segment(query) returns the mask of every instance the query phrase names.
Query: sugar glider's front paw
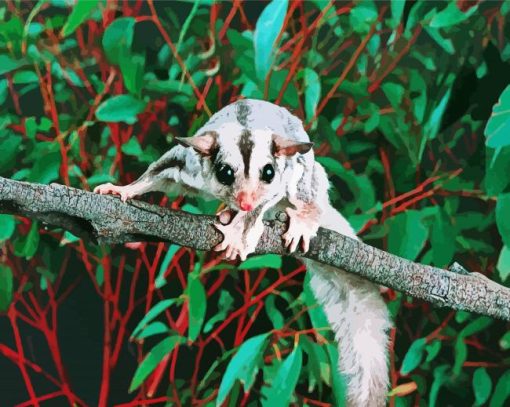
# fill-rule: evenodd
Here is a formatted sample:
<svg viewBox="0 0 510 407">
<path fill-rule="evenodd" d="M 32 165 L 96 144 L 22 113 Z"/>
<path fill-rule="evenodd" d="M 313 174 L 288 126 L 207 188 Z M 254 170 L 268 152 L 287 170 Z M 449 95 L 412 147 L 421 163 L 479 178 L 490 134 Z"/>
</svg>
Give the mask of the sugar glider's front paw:
<svg viewBox="0 0 510 407">
<path fill-rule="evenodd" d="M 284 246 L 291 252 L 295 252 L 297 249 L 300 242 L 301 242 L 301 248 L 305 254 L 309 249 L 310 240 L 316 236 L 319 226 L 318 218 L 314 216 L 305 216 L 302 212 L 292 208 L 287 208 L 286 212 L 289 217 L 289 226 L 287 231 L 282 236 L 284 242 Z"/>
<path fill-rule="evenodd" d="M 241 212 L 234 215 L 229 208 L 217 214 L 219 221 L 213 225 L 224 235 L 223 241 L 213 248 L 216 251 L 224 251 L 223 257 L 227 260 L 235 261 L 238 257 L 243 261 L 246 260 L 247 256 L 252 253 L 255 249 L 262 232 L 258 227 L 254 226 L 245 232 L 245 218 Z M 231 222 L 225 225 L 225 221 Z"/>
<path fill-rule="evenodd" d="M 134 198 L 137 194 L 137 190 L 129 186 L 117 186 L 110 183 L 105 183 L 107 184 L 102 184 L 96 187 L 93 192 L 104 195 L 106 194 L 119 195 L 124 203 L 129 199 Z"/>
</svg>

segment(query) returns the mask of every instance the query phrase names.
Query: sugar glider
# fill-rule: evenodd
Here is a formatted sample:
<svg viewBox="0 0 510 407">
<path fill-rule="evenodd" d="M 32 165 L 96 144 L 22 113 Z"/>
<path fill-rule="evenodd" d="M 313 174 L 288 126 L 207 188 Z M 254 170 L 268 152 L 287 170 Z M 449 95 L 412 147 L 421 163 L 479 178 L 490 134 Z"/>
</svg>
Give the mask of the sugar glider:
<svg viewBox="0 0 510 407">
<path fill-rule="evenodd" d="M 208 122 L 191 137 L 177 139 L 178 143 L 151 165 L 141 177 L 127 186 L 99 185 L 94 191 L 101 194 L 118 194 L 124 201 L 147 192 L 156 190 L 166 192 L 176 188 L 219 199 L 226 204 L 226 211 L 219 215 L 228 218 L 229 224 L 217 222 L 216 227 L 224 234 L 224 240 L 214 249 L 222 252 L 225 258 L 244 260 L 255 248 L 263 230 L 263 215 L 279 208 L 285 210 L 289 219 L 288 229 L 282 237 L 286 247 L 293 253 L 299 246 L 304 252 L 308 251 L 310 239 L 315 236 L 319 227 L 327 228 L 355 239 L 356 235 L 347 220 L 331 206 L 328 196 L 329 181 L 323 167 L 315 160 L 312 145 L 300 119 L 284 108 L 262 100 L 243 99 L 224 107 L 210 118 Z M 376 407 L 385 405 L 389 378 L 387 357 L 390 320 L 385 304 L 380 295 L 378 286 L 346 272 L 333 271 L 331 267 L 303 258 L 311 275 L 311 286 L 317 300 L 323 307 L 338 344 L 340 360 L 337 367 L 346 379 L 348 407 Z"/>
</svg>

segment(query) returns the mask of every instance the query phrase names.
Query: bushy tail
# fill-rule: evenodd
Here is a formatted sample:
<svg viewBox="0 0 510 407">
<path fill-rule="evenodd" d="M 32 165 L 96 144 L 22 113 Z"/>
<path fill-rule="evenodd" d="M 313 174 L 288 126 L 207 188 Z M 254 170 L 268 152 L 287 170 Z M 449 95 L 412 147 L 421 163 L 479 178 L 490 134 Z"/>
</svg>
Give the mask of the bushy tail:
<svg viewBox="0 0 510 407">
<path fill-rule="evenodd" d="M 388 389 L 389 377 L 387 356 L 388 352 L 388 331 L 391 324 L 386 306 L 380 295 L 378 286 L 354 275 L 336 270 L 320 263 L 307 260 L 306 264 L 311 275 L 311 287 L 318 302 L 322 305 L 338 344 L 339 356 L 338 370 L 346 377 L 347 387 L 347 406 L 352 407 L 375 407 L 384 406 Z M 324 215 L 323 226 L 354 238 L 356 237 L 347 221 L 332 207 Z"/>
</svg>

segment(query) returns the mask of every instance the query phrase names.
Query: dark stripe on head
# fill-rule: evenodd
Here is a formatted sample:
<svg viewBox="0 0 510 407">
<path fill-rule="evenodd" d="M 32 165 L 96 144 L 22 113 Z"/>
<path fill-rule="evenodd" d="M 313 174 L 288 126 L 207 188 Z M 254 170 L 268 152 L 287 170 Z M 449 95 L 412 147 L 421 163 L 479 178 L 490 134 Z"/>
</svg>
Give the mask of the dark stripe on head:
<svg viewBox="0 0 510 407">
<path fill-rule="evenodd" d="M 211 150 L 210 157 L 211 163 L 213 166 L 216 162 L 217 157 L 220 150 L 218 146 L 217 145 Z"/>
<path fill-rule="evenodd" d="M 241 125 L 245 127 L 248 125 L 248 117 L 251 113 L 251 109 L 249 105 L 245 102 L 241 100 L 241 101 L 237 102 L 236 107 L 236 118 Z"/>
<path fill-rule="evenodd" d="M 277 154 L 278 150 L 278 148 L 274 139 L 273 137 L 273 140 L 271 142 L 270 151 L 272 156 L 275 156 Z"/>
<path fill-rule="evenodd" d="M 175 158 L 171 158 L 171 159 L 163 161 L 158 163 L 152 168 L 151 172 L 155 175 L 160 173 L 167 169 L 174 168 L 181 170 L 185 167 L 185 162 L 181 160 Z"/>
<path fill-rule="evenodd" d="M 249 173 L 250 161 L 252 152 L 254 144 L 251 138 L 251 132 L 245 128 L 241 134 L 238 145 L 240 150 L 241 155 L 243 159 L 244 167 L 244 172 L 247 177 Z"/>
</svg>

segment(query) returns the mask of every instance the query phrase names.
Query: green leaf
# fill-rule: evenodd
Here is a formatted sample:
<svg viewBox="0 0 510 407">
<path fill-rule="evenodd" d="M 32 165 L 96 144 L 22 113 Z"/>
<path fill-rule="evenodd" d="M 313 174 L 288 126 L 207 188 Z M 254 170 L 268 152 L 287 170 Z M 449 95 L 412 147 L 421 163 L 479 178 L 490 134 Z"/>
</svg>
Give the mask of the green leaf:
<svg viewBox="0 0 510 407">
<path fill-rule="evenodd" d="M 240 269 L 252 269 L 267 268 L 271 268 L 278 269 L 282 267 L 282 260 L 281 256 L 274 254 L 268 254 L 264 255 L 254 256 L 246 260 L 241 263 L 238 267 Z"/>
<path fill-rule="evenodd" d="M 454 347 L 455 355 L 455 360 L 454 365 L 452 370 L 455 375 L 459 375 L 461 372 L 463 364 L 466 360 L 467 356 L 467 351 L 468 353 L 467 347 L 462 336 L 460 336 L 456 339 Z"/>
<path fill-rule="evenodd" d="M 423 224 L 422 219 L 423 216 L 421 212 L 414 210 L 407 210 L 407 211 L 397 215 L 389 220 L 388 248 L 390 252 L 411 260 L 415 260 L 425 244 L 428 236 L 428 228 Z"/>
<path fill-rule="evenodd" d="M 455 54 L 455 49 L 451 39 L 443 37 L 439 29 L 430 27 L 431 26 L 425 24 L 424 29 L 436 43 L 444 49 L 448 54 L 453 55 Z M 422 4 L 426 2 L 422 2 Z"/>
<path fill-rule="evenodd" d="M 429 24 L 430 27 L 437 28 L 450 27 L 457 24 L 461 23 L 467 19 L 477 10 L 477 6 L 472 6 L 467 12 L 462 12 L 458 7 L 456 2 L 450 2 L 446 8 L 442 10 L 433 17 Z"/>
<path fill-rule="evenodd" d="M 425 348 L 427 352 L 426 362 L 430 362 L 436 358 L 440 351 L 442 346 L 442 342 L 439 340 L 434 340 L 429 344 L 427 344 Z"/>
<path fill-rule="evenodd" d="M 8 239 L 13 235 L 15 228 L 15 220 L 14 216 L 5 214 L 0 214 L 0 242 L 1 242 Z"/>
<path fill-rule="evenodd" d="M 430 390 L 429 403 L 429 407 L 435 407 L 439 391 L 443 384 L 447 381 L 448 377 L 447 373 L 449 370 L 449 365 L 442 365 L 435 368 L 433 373 L 434 379 Z"/>
<path fill-rule="evenodd" d="M 164 333 L 168 333 L 171 332 L 170 328 L 165 324 L 159 321 L 156 321 L 151 323 L 144 328 L 142 330 L 138 335 L 137 338 L 139 340 L 144 339 L 151 336 Z"/>
<path fill-rule="evenodd" d="M 145 63 L 145 57 L 136 53 L 135 55 L 129 55 L 126 57 L 122 56 L 122 61 L 120 65 L 121 72 L 124 80 L 125 85 L 129 92 L 136 96 L 140 96 L 143 83 L 143 79 Z"/>
<path fill-rule="evenodd" d="M 225 400 L 236 381 L 239 380 L 243 385 L 245 392 L 249 391 L 254 381 L 259 368 L 259 364 L 263 356 L 264 346 L 269 333 L 265 333 L 251 338 L 244 342 L 229 363 L 223 376 L 219 388 L 216 402 L 216 406 L 221 406 Z"/>
<path fill-rule="evenodd" d="M 124 143 L 121 147 L 121 152 L 127 155 L 132 155 L 137 157 L 142 155 L 143 151 L 141 147 L 137 138 L 135 137 L 131 137 L 127 143 Z"/>
<path fill-rule="evenodd" d="M 275 303 L 276 295 L 271 295 L 266 298 L 264 304 L 265 310 L 268 317 L 271 321 L 275 329 L 280 329 L 285 325 L 285 320 L 282 314 L 278 309 Z"/>
<path fill-rule="evenodd" d="M 273 0 L 265 7 L 257 21 L 254 34 L 255 66 L 257 78 L 261 81 L 265 81 L 266 77 L 273 62 L 274 56 L 274 51 L 277 39 L 283 25 L 288 6 L 288 0 Z"/>
<path fill-rule="evenodd" d="M 21 135 L 16 134 L 9 129 L 6 129 L 0 137 L 0 151 L 2 155 L 2 159 L 0 161 L 0 172 L 3 173 L 11 170 L 15 165 L 19 154 L 21 149 L 20 148 L 22 141 Z"/>
<path fill-rule="evenodd" d="M 57 276 L 49 270 L 44 267 L 36 267 L 36 271 L 41 275 L 41 289 L 46 290 L 48 282 L 49 283 L 54 283 L 55 280 Z"/>
<path fill-rule="evenodd" d="M 498 102 L 493 107 L 492 114 L 488 121 L 484 132 L 486 137 L 486 146 L 494 148 L 498 148 L 510 145 L 510 85 L 508 85 L 500 96 Z"/>
<path fill-rule="evenodd" d="M 234 298 L 230 295 L 228 291 L 222 289 L 220 296 L 220 300 L 219 298 L 218 305 L 219 311 L 212 317 L 208 320 L 204 327 L 203 332 L 207 333 L 212 330 L 213 327 L 216 323 L 225 319 L 229 310 L 231 309 L 234 302 Z"/>
<path fill-rule="evenodd" d="M 201 331 L 205 316 L 207 303 L 207 298 L 205 290 L 201 282 L 198 274 L 190 273 L 188 276 L 187 294 L 189 298 L 189 324 L 188 337 L 190 341 L 195 341 Z"/>
<path fill-rule="evenodd" d="M 23 21 L 13 13 L 8 13 L 10 14 L 8 18 L 3 18 L 0 24 L 0 43 L 2 43 L 3 49 L 9 49 L 12 53 L 18 54 L 21 50 L 21 43 L 23 38 L 24 32 L 24 21 Z M 0 70 L 4 67 L 2 63 L 0 63 Z M 0 4 L 4 5 L 7 3 L 3 2 Z M 3 11 L 6 9 L 2 7 Z M 7 43 L 9 45 L 7 48 Z"/>
<path fill-rule="evenodd" d="M 439 130 L 442 122 L 442 118 L 447 106 L 449 100 L 451 95 L 451 89 L 448 89 L 432 111 L 424 127 L 424 131 L 427 137 L 423 139 L 424 141 L 433 139 L 436 137 Z M 424 148 L 424 144 L 422 144 L 422 148 Z"/>
<path fill-rule="evenodd" d="M 34 117 L 29 117 L 25 119 L 25 128 L 27 137 L 32 140 L 35 140 L 38 125 L 37 127 L 36 118 Z"/>
<path fill-rule="evenodd" d="M 39 78 L 35 72 L 27 70 L 21 70 L 16 72 L 13 76 L 13 83 L 18 85 L 21 84 L 39 83 Z"/>
<path fill-rule="evenodd" d="M 199 1 L 195 1 L 191 10 L 183 24 L 180 31 L 178 41 L 176 45 L 177 52 L 181 51 L 181 46 L 190 26 L 192 21 L 196 14 L 201 3 L 205 3 L 205 1 L 203 0 L 197 0 Z"/>
<path fill-rule="evenodd" d="M 423 358 L 423 354 L 425 349 L 426 343 L 426 338 L 421 338 L 414 341 L 407 352 L 403 360 L 402 365 L 400 370 L 402 375 L 406 375 L 412 371 L 419 366 Z"/>
<path fill-rule="evenodd" d="M 507 370 L 500 378 L 497 383 L 495 388 L 490 402 L 489 407 L 501 407 L 505 406 L 506 401 L 510 395 L 510 370 Z"/>
<path fill-rule="evenodd" d="M 317 157 L 317 161 L 324 166 L 326 170 L 341 178 L 347 185 L 350 192 L 354 195 L 354 199 L 350 207 L 345 206 L 344 215 L 348 217 L 350 221 L 356 221 L 355 217 L 352 217 L 351 214 L 356 208 L 360 209 L 362 221 L 366 222 L 371 216 L 367 217 L 366 212 L 372 210 L 376 203 L 375 196 L 375 189 L 373 184 L 367 174 L 356 174 L 353 170 L 345 169 L 341 163 L 330 157 Z"/>
<path fill-rule="evenodd" d="M 11 268 L 8 266 L 0 263 L 0 312 L 6 312 L 11 304 L 13 295 L 13 276 Z"/>
<path fill-rule="evenodd" d="M 504 194 L 499 194 L 496 204 L 496 223 L 500 234 L 505 245 L 506 246 L 510 247 L 510 193 Z"/>
<path fill-rule="evenodd" d="M 62 34 L 64 37 L 74 32 L 78 27 L 81 24 L 91 15 L 92 11 L 96 8 L 98 4 L 98 0 L 77 0 L 77 1 L 62 30 Z"/>
<path fill-rule="evenodd" d="M 95 278 L 97 283 L 100 287 L 103 285 L 104 281 L 104 270 L 101 264 L 99 265 L 98 265 L 96 269 Z"/>
<path fill-rule="evenodd" d="M 2 105 L 5 101 L 7 99 L 8 93 L 8 83 L 6 79 L 0 79 L 0 105 Z"/>
<path fill-rule="evenodd" d="M 96 118 L 101 121 L 110 122 L 124 122 L 128 124 L 134 124 L 137 120 L 137 115 L 144 111 L 146 103 L 130 95 L 116 95 L 100 104 L 96 111 Z"/>
<path fill-rule="evenodd" d="M 33 38 L 36 38 L 40 33 L 44 31 L 44 25 L 41 24 L 36 22 L 33 22 L 29 24 L 28 29 L 28 35 Z"/>
<path fill-rule="evenodd" d="M 460 331 L 459 336 L 463 338 L 468 337 L 477 333 L 484 330 L 491 325 L 494 321 L 492 318 L 481 316 L 472 321 L 465 327 Z"/>
<path fill-rule="evenodd" d="M 456 312 L 455 317 L 456 322 L 460 323 L 459 324 L 463 323 L 469 319 L 472 315 L 470 312 L 460 310 Z"/>
<path fill-rule="evenodd" d="M 510 331 L 507 331 L 501 338 L 499 342 L 501 349 L 506 350 L 510 349 Z"/>
<path fill-rule="evenodd" d="M 396 110 L 400 108 L 401 104 L 405 91 L 404 87 L 398 83 L 385 82 L 381 87 L 383 91 L 388 99 L 390 103 Z"/>
<path fill-rule="evenodd" d="M 131 392 L 137 389 L 154 370 L 163 359 L 166 356 L 174 349 L 177 344 L 185 342 L 183 338 L 177 335 L 175 335 L 164 339 L 153 348 L 151 350 L 139 365 L 136 370 L 128 391 Z"/>
<path fill-rule="evenodd" d="M 390 27 L 392 28 L 396 28 L 399 24 L 401 20 L 404 9 L 405 4 L 405 0 L 391 0 L 391 14 L 392 16 L 390 22 L 391 22 Z"/>
<path fill-rule="evenodd" d="M 53 151 L 49 151 L 44 155 L 40 155 L 35 158 L 35 162 L 30 171 L 30 173 L 27 179 L 32 182 L 37 182 L 43 184 L 48 184 L 58 179 L 61 160 L 61 156 L 59 152 Z M 56 147 L 57 145 L 55 142 L 54 144 Z"/>
<path fill-rule="evenodd" d="M 475 396 L 475 406 L 480 406 L 484 404 L 488 399 L 491 393 L 492 387 L 492 381 L 485 368 L 481 367 L 476 369 L 473 375 L 473 379 L 472 383 Z"/>
<path fill-rule="evenodd" d="M 149 322 L 150 322 L 167 309 L 172 305 L 177 302 L 177 299 L 173 298 L 171 299 L 167 299 L 162 301 L 158 303 L 150 309 L 146 315 L 142 318 L 138 324 L 134 329 L 131 336 L 132 338 L 136 338 Z"/>
<path fill-rule="evenodd" d="M 27 259 L 32 258 L 35 254 L 39 245 L 40 239 L 39 226 L 37 221 L 33 221 L 29 232 L 26 239 L 24 250 L 24 254 Z"/>
<path fill-rule="evenodd" d="M 510 146 L 495 149 L 489 148 L 486 149 L 486 155 L 485 166 L 486 174 L 484 182 L 485 189 L 488 195 L 494 196 L 500 194 L 506 188 L 510 181 Z"/>
<path fill-rule="evenodd" d="M 130 54 L 134 33 L 134 27 L 136 22 L 133 17 L 122 17 L 124 18 L 119 18 L 113 21 L 106 29 L 103 36 L 102 43 L 103 48 L 109 61 L 115 64 L 119 64 L 122 62 L 128 62 L 126 57 Z"/>
<path fill-rule="evenodd" d="M 322 382 L 329 383 L 329 372 L 326 372 L 325 367 L 329 367 L 328 355 L 326 354 L 325 347 L 318 344 L 305 335 L 300 337 L 299 343 L 302 348 L 308 355 L 305 371 L 309 373 L 309 380 L 308 391 L 312 392 L 317 384 L 320 392 L 322 388 Z M 321 375 L 325 372 L 325 376 Z"/>
<path fill-rule="evenodd" d="M 300 336 L 300 344 L 303 350 L 308 354 L 308 358 L 305 370 L 309 375 L 308 391 L 312 392 L 317 385 L 319 392 L 321 392 L 324 384 L 331 385 L 331 369 L 327 346 L 318 344 L 312 340 L 303 340 L 304 336 Z M 345 392 L 343 393 L 342 398 L 343 401 Z M 333 387 L 334 395 L 335 393 L 335 388 Z"/>
<path fill-rule="evenodd" d="M 309 68 L 305 68 L 304 71 L 305 100 L 305 108 L 306 120 L 309 121 L 314 117 L 318 103 L 319 103 L 321 94 L 321 84 L 319 75 L 313 70 Z"/>
<path fill-rule="evenodd" d="M 264 388 L 263 395 L 266 397 L 261 400 L 263 406 L 274 407 L 286 406 L 290 403 L 293 392 L 298 381 L 302 365 L 302 352 L 298 344 L 288 357 L 281 364 L 272 380 L 271 384 L 268 388 Z"/>
<path fill-rule="evenodd" d="M 377 20 L 378 14 L 377 9 L 373 1 L 365 1 L 364 2 L 360 2 L 355 5 L 350 12 L 349 16 L 352 29 L 357 33 L 367 33 L 370 29 L 371 25 Z"/>
<path fill-rule="evenodd" d="M 506 0 L 501 3 L 501 7 L 500 11 L 503 16 L 506 16 L 510 11 L 510 1 Z"/>
<path fill-rule="evenodd" d="M 341 374 L 337 366 L 339 358 L 337 347 L 334 343 L 327 343 L 327 351 L 328 351 L 331 379 L 331 385 L 333 392 L 336 406 L 346 406 L 346 395 L 347 387 L 346 385 L 348 378 Z"/>
<path fill-rule="evenodd" d="M 14 250 L 16 255 L 20 257 L 24 257 L 28 259 L 32 258 L 36 252 L 39 245 L 40 238 L 38 225 L 38 221 L 33 221 L 30 229 L 27 235 L 18 238 L 14 243 Z"/>
<path fill-rule="evenodd" d="M 9 72 L 27 64 L 28 63 L 24 60 L 16 60 L 5 54 L 0 54 L 0 75 L 3 75 Z"/>
<path fill-rule="evenodd" d="M 431 237 L 430 241 L 432 247 L 433 261 L 436 266 L 444 267 L 450 264 L 453 258 L 455 251 L 455 244 L 456 232 L 448 217 L 443 209 L 439 208 L 434 220 L 431 231 Z"/>
<path fill-rule="evenodd" d="M 164 93 L 177 93 L 192 97 L 193 91 L 192 86 L 188 84 L 178 80 L 172 79 L 164 80 L 150 79 L 145 82 L 144 88 L 149 91 Z"/>
<path fill-rule="evenodd" d="M 181 246 L 174 244 L 170 245 L 166 254 L 162 262 L 157 276 L 155 280 L 155 285 L 158 289 L 164 286 L 166 282 L 165 275 L 171 261 L 176 253 L 181 247 Z M 140 143 L 135 143 L 138 144 Z"/>
<path fill-rule="evenodd" d="M 345 176 L 344 175 L 347 171 L 339 161 L 334 159 L 330 157 L 317 157 L 317 161 L 326 168 L 327 171 L 332 173 L 341 177 Z"/>
<path fill-rule="evenodd" d="M 303 288 L 302 296 L 312 323 L 313 327 L 321 332 L 326 328 L 329 329 L 330 327 L 326 316 L 322 307 L 318 306 L 317 301 L 312 290 L 310 283 L 310 278 L 311 273 L 306 273 Z"/>
</svg>

